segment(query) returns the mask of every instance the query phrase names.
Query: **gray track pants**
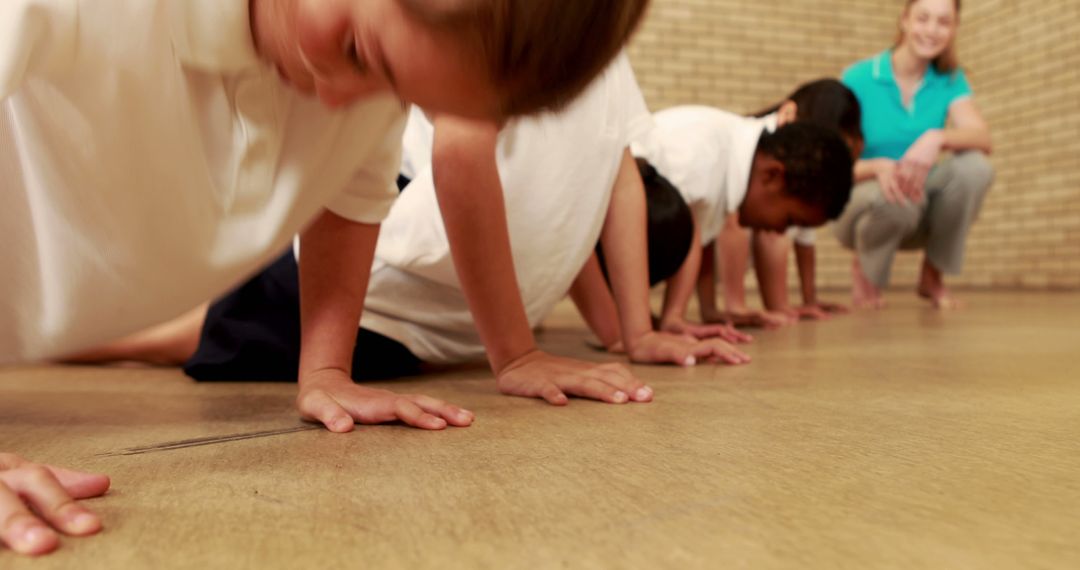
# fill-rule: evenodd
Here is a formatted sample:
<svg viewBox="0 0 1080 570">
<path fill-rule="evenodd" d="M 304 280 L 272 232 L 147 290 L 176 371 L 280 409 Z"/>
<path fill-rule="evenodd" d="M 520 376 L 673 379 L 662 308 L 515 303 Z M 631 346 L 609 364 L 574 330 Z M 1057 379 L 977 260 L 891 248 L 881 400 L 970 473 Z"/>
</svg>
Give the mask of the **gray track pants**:
<svg viewBox="0 0 1080 570">
<path fill-rule="evenodd" d="M 876 180 L 865 181 L 855 186 L 848 206 L 833 226 L 834 233 L 843 246 L 856 251 L 865 276 L 880 289 L 887 285 L 896 251 L 900 249 L 925 249 L 927 258 L 934 267 L 946 274 L 958 274 L 962 268 L 967 236 L 993 180 L 993 168 L 985 155 L 974 150 L 948 157 L 929 172 L 923 202 L 894 204 L 886 201 Z"/>
</svg>

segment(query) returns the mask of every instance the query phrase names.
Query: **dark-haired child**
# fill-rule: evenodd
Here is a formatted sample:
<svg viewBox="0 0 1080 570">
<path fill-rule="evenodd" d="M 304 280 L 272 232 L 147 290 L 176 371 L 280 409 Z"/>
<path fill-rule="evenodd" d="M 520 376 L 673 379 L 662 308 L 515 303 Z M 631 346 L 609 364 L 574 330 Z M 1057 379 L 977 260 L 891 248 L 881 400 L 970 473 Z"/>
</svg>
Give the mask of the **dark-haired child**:
<svg viewBox="0 0 1080 570">
<path fill-rule="evenodd" d="M 811 228 L 793 228 L 786 232 L 753 231 L 753 264 L 764 309 L 763 317 L 822 319 L 848 310 L 845 306 L 823 300 L 818 297 L 816 283 L 816 231 Z M 776 116 L 777 124 L 782 125 L 794 121 L 811 121 L 823 126 L 837 128 L 851 149 L 854 157 L 858 157 L 863 146 L 860 105 L 854 93 L 838 80 L 828 78 L 804 83 L 781 103 L 756 115 L 761 117 Z M 802 301 L 800 305 L 792 305 L 788 299 L 787 269 L 789 254 L 794 251 L 799 278 Z"/>
<path fill-rule="evenodd" d="M 815 227 L 840 214 L 850 194 L 852 157 L 844 140 L 837 131 L 811 123 L 794 123 L 775 128 L 776 116 L 751 119 L 709 107 L 687 105 L 655 113 L 657 127 L 650 136 L 635 143 L 635 153 L 644 157 L 677 187 L 692 210 L 695 225 L 694 246 L 679 272 L 669 280 L 660 325 L 663 331 L 684 332 L 693 326 L 685 320 L 685 309 L 699 276 L 703 245 L 717 242 L 726 280 L 725 297 L 732 300 L 726 314 L 716 310 L 710 275 L 698 288 L 704 322 L 747 322 L 745 306 L 734 303 L 744 297 L 742 285 L 749 242 L 740 227 L 780 232 L 792 226 Z"/>
</svg>

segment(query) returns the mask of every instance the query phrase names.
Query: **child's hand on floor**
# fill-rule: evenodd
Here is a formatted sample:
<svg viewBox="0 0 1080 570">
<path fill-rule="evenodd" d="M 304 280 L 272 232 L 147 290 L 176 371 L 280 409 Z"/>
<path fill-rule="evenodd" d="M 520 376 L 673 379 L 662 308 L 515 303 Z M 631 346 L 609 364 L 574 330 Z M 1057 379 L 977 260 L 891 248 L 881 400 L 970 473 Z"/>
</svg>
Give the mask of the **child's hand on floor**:
<svg viewBox="0 0 1080 570">
<path fill-rule="evenodd" d="M 20 554 L 38 555 L 54 551 L 59 545 L 57 530 L 71 536 L 86 536 L 98 532 L 102 525 L 97 515 L 77 504 L 74 500 L 100 496 L 108 490 L 111 481 L 105 475 L 85 473 L 32 463 L 12 454 L 0 453 L 0 542 Z"/>
<path fill-rule="evenodd" d="M 843 305 L 829 302 L 820 301 L 818 302 L 804 304 L 791 310 L 796 319 L 809 320 L 824 320 L 829 319 L 836 315 L 849 312 L 849 308 Z"/>
<path fill-rule="evenodd" d="M 739 331 L 728 323 L 698 324 L 682 319 L 668 319 L 660 322 L 659 331 L 680 335 L 688 335 L 698 339 L 718 338 L 731 343 L 748 343 L 754 339 L 751 335 Z"/>
<path fill-rule="evenodd" d="M 827 320 L 832 316 L 826 311 L 815 304 L 810 304 L 808 305 L 803 305 L 793 309 L 794 317 L 799 320 Z"/>
<path fill-rule="evenodd" d="M 842 314 L 850 312 L 850 308 L 847 306 L 842 304 L 825 301 L 817 301 L 815 306 L 824 311 L 831 314 Z"/>
<path fill-rule="evenodd" d="M 750 357 L 726 341 L 716 338 L 700 340 L 690 335 L 654 331 L 645 334 L 634 340 L 628 352 L 631 362 L 656 364 L 668 363 L 691 367 L 701 361 L 714 363 L 743 364 L 750 362 Z"/>
<path fill-rule="evenodd" d="M 747 310 L 743 311 L 728 311 L 724 313 L 722 322 L 726 322 L 737 327 L 745 327 L 771 329 L 783 327 L 794 323 L 795 319 L 788 315 L 778 312 L 758 311 Z"/>
<path fill-rule="evenodd" d="M 443 430 L 448 424 L 459 427 L 469 426 L 475 418 L 473 413 L 429 396 L 414 394 L 399 394 L 386 390 L 356 385 L 349 376 L 340 370 L 327 370 L 300 378 L 300 388 L 296 402 L 302 417 L 306 420 L 323 423 L 331 432 L 344 433 L 352 431 L 355 423 L 366 424 L 375 424 L 398 421 L 414 427 L 432 430 Z"/>
<path fill-rule="evenodd" d="M 554 405 L 564 405 L 568 403 L 568 395 L 618 404 L 629 402 L 650 402 L 653 397 L 653 390 L 635 377 L 625 365 L 618 363 L 600 364 L 554 356 L 538 350 L 534 350 L 510 362 L 497 375 L 497 385 L 502 394 L 525 397 L 541 398 Z"/>
</svg>

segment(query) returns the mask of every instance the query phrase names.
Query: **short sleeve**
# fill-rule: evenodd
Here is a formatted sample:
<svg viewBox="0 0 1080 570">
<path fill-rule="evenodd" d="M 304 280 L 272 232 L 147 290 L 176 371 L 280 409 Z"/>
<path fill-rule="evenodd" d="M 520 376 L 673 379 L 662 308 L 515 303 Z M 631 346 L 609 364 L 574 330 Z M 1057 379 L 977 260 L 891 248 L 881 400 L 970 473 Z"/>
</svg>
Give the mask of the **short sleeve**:
<svg viewBox="0 0 1080 570">
<path fill-rule="evenodd" d="M 654 123 L 628 57 L 623 52 L 613 63 L 609 72 L 617 74 L 616 86 L 622 114 L 619 123 L 625 127 L 622 136 L 623 146 L 630 146 L 631 142 L 641 140 L 647 137 L 654 127 Z"/>
<path fill-rule="evenodd" d="M 958 69 L 947 77 L 949 89 L 949 105 L 959 100 L 973 96 L 973 91 L 969 83 L 965 73 L 962 69 Z"/>
<path fill-rule="evenodd" d="M 333 200 L 327 205 L 328 209 L 339 216 L 359 223 L 378 224 L 386 217 L 399 193 L 396 184 L 396 180 L 401 162 L 401 143 L 405 122 L 405 116 L 403 112 L 395 118 L 393 124 L 387 129 L 379 146 L 369 154 L 364 162 L 357 170 L 347 187 Z"/>
<path fill-rule="evenodd" d="M 400 174 L 410 179 L 416 178 L 419 173 L 431 165 L 434 134 L 434 127 L 423 110 L 416 106 L 412 106 L 403 136 Z"/>
<path fill-rule="evenodd" d="M 5 99 L 16 92 L 28 78 L 56 73 L 73 61 L 76 47 L 78 11 L 76 0 L 1 0 L 0 5 L 0 100 Z"/>
<path fill-rule="evenodd" d="M 841 74 L 840 80 L 844 85 L 853 90 L 861 86 L 860 83 L 861 62 L 848 66 Z"/>
</svg>

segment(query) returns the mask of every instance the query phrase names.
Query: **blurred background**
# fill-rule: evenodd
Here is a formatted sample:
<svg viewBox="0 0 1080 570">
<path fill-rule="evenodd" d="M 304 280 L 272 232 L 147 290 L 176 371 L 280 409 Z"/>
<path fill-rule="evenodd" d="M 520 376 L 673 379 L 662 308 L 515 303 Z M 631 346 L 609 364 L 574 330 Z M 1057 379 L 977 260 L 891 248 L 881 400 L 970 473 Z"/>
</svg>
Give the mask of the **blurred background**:
<svg viewBox="0 0 1080 570">
<path fill-rule="evenodd" d="M 966 0 L 962 6 L 959 35 L 960 60 L 975 91 L 975 101 L 990 124 L 995 147 L 992 159 L 998 176 L 968 242 L 967 264 L 963 275 L 947 280 L 959 288 L 1080 289 L 1080 0 Z M 705 104 L 740 113 L 752 113 L 781 100 L 802 82 L 826 76 L 838 77 L 846 66 L 892 46 L 904 1 L 900 0 L 653 0 L 652 12 L 629 51 L 640 82 L 652 111 L 680 104 Z M 818 286 L 836 290 L 849 287 L 851 254 L 840 248 L 827 228 L 818 233 Z M 893 270 L 893 287 L 913 287 L 918 273 L 919 253 L 901 253 Z M 788 271 L 794 285 L 795 271 Z"/>
</svg>

